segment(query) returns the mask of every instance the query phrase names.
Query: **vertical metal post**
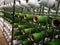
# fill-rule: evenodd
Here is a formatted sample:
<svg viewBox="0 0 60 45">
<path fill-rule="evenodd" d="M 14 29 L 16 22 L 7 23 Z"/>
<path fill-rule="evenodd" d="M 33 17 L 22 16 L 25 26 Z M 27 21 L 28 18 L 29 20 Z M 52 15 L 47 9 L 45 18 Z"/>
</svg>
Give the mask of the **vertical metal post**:
<svg viewBox="0 0 60 45">
<path fill-rule="evenodd" d="M 42 13 L 44 16 L 44 6 L 42 6 Z"/>
<path fill-rule="evenodd" d="M 13 17 L 12 21 L 13 19 L 12 26 L 12 34 L 11 45 L 13 45 L 13 41 L 14 35 L 13 36 L 14 30 L 14 20 L 15 8 L 15 0 L 14 1 L 13 10 L 12 19 Z"/>
<path fill-rule="evenodd" d="M 3 20 L 3 33 L 4 31 L 4 25 L 5 27 L 4 23 L 4 19 Z M 5 11 L 5 8 L 3 8 L 4 11 L 3 12 L 4 13 L 3 18 L 4 18 L 5 15 L 4 10 Z M 4 0 L 4 4 L 5 6 L 5 2 Z"/>
<path fill-rule="evenodd" d="M 57 5 L 56 12 L 56 17 L 58 15 L 59 5 L 60 1 L 59 0 Z"/>
</svg>

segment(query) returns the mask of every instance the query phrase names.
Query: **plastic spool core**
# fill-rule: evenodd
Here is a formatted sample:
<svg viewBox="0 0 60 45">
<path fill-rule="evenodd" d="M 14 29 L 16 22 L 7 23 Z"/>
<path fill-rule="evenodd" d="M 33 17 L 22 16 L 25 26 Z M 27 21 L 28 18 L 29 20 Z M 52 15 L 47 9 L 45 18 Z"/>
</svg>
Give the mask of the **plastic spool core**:
<svg viewBox="0 0 60 45">
<path fill-rule="evenodd" d="M 35 21 L 33 22 L 35 22 L 39 21 L 38 20 L 37 16 L 36 18 L 35 16 L 33 20 Z"/>
<path fill-rule="evenodd" d="M 29 0 L 26 0 L 26 2 L 27 4 Z"/>
<path fill-rule="evenodd" d="M 20 15 L 18 12 L 18 17 L 19 19 Z"/>
<path fill-rule="evenodd" d="M 19 1 L 19 4 L 21 4 L 21 1 Z"/>
<path fill-rule="evenodd" d="M 16 40 L 18 40 L 18 36 L 16 36 Z"/>
<path fill-rule="evenodd" d="M 25 45 L 23 43 L 23 41 L 21 45 Z"/>
<path fill-rule="evenodd" d="M 54 26 L 57 27 L 58 27 L 60 23 L 59 20 L 54 20 L 53 23 Z"/>
<path fill-rule="evenodd" d="M 25 35 L 26 34 L 24 30 L 22 30 L 22 33 Z"/>
<path fill-rule="evenodd" d="M 31 39 L 33 42 L 34 40 L 34 36 L 32 34 Z"/>
<path fill-rule="evenodd" d="M 24 19 L 27 19 L 27 16 L 25 14 Z"/>
<path fill-rule="evenodd" d="M 37 0 L 39 1 L 41 0 Z"/>
</svg>

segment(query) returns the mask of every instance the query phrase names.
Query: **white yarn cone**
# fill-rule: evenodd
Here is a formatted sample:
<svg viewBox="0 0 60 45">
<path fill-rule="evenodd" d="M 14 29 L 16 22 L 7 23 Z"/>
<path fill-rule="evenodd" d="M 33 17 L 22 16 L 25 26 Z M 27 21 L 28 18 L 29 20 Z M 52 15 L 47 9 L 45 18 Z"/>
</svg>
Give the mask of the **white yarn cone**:
<svg viewBox="0 0 60 45">
<path fill-rule="evenodd" d="M 22 7 L 17 0 L 16 2 L 15 0 L 15 7 Z M 13 8 L 14 3 L 10 2 L 12 3 L 10 3 Z"/>
<path fill-rule="evenodd" d="M 40 0 L 39 3 L 44 6 L 49 7 L 53 9 L 56 9 L 57 7 L 58 2 L 55 0 Z"/>
<path fill-rule="evenodd" d="M 19 2 L 17 0 L 15 3 L 15 6 L 20 6 Z"/>
<path fill-rule="evenodd" d="M 12 2 L 13 4 L 14 0 L 4 0 L 6 5 L 7 4 L 8 4 Z"/>
<path fill-rule="evenodd" d="M 24 7 L 30 7 L 26 2 L 25 0 L 20 0 L 20 5 Z"/>
<path fill-rule="evenodd" d="M 40 7 L 39 1 L 37 0 L 26 0 L 26 2 L 27 2 L 29 6 L 36 7 Z"/>
<path fill-rule="evenodd" d="M 3 6 L 0 6 L 1 9 Z"/>
<path fill-rule="evenodd" d="M 4 8 L 5 6 L 6 5 L 1 5 L 0 8 Z"/>
</svg>

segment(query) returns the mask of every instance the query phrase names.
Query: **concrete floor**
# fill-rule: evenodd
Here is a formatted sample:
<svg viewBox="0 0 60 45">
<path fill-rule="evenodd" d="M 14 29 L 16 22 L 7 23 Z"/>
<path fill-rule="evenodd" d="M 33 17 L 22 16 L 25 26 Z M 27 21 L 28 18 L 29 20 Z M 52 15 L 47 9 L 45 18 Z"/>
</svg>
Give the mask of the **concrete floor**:
<svg viewBox="0 0 60 45">
<path fill-rule="evenodd" d="M 7 42 L 5 37 L 4 36 L 2 31 L 0 29 L 0 45 L 8 45 L 8 42 Z"/>
</svg>

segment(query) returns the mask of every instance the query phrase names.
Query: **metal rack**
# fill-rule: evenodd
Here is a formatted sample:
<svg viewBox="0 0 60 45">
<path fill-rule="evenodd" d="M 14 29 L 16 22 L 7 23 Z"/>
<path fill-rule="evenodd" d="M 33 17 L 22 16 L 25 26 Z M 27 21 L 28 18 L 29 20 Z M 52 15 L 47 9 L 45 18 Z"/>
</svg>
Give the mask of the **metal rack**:
<svg viewBox="0 0 60 45">
<path fill-rule="evenodd" d="M 48 8 L 41 5 L 41 7 L 39 9 L 37 9 L 37 13 L 34 8 L 30 8 L 33 11 L 33 13 L 31 11 L 29 13 L 28 10 L 26 9 L 27 11 L 25 12 L 25 9 L 23 11 L 22 10 L 20 11 L 18 10 L 18 8 L 15 7 L 15 0 L 14 0 L 14 4 L 13 7 L 11 8 L 11 10 L 14 13 L 12 14 L 12 18 L 13 18 L 13 23 L 12 23 L 12 33 L 11 34 L 12 34 L 11 45 L 13 45 L 14 35 L 13 33 L 14 33 L 14 15 L 15 15 L 15 12 L 18 12 L 18 13 L 22 11 L 23 13 L 25 13 L 25 14 L 28 13 L 28 14 L 33 14 L 33 15 L 43 15 L 43 16 L 47 16 L 50 17 L 51 16 L 51 17 L 60 17 L 60 9 L 58 7 L 59 7 L 60 3 L 58 3 L 56 10 L 52 10 L 51 8 Z M 48 26 L 48 21 L 46 21 L 46 29 L 52 28 Z M 44 39 L 43 39 L 43 42 L 42 45 L 44 45 Z M 4 11 L 7 11 L 4 9 Z M 38 23 L 38 26 L 40 23 Z M 19 9 L 21 9 L 20 7 Z M 28 20 L 27 22 L 29 22 Z M 57 1 L 60 2 L 60 1 Z M 6 9 L 8 9 L 6 8 Z M 3 23 L 4 24 L 4 22 Z M 4 3 L 5 4 L 5 3 Z M 25 8 L 25 7 L 24 7 Z M 32 9 L 33 9 L 33 10 Z M 10 11 L 10 10 L 9 10 Z M 4 14 L 5 15 L 5 14 Z M 47 19 L 48 20 L 48 19 Z M 3 26 L 4 27 L 4 26 Z M 48 27 L 49 27 L 49 28 Z M 4 30 L 4 29 L 3 30 Z M 54 31 L 54 30 L 53 30 Z M 53 35 L 54 36 L 54 35 Z M 45 37 L 44 37 L 45 38 Z M 51 37 L 52 38 L 52 37 Z"/>
</svg>

